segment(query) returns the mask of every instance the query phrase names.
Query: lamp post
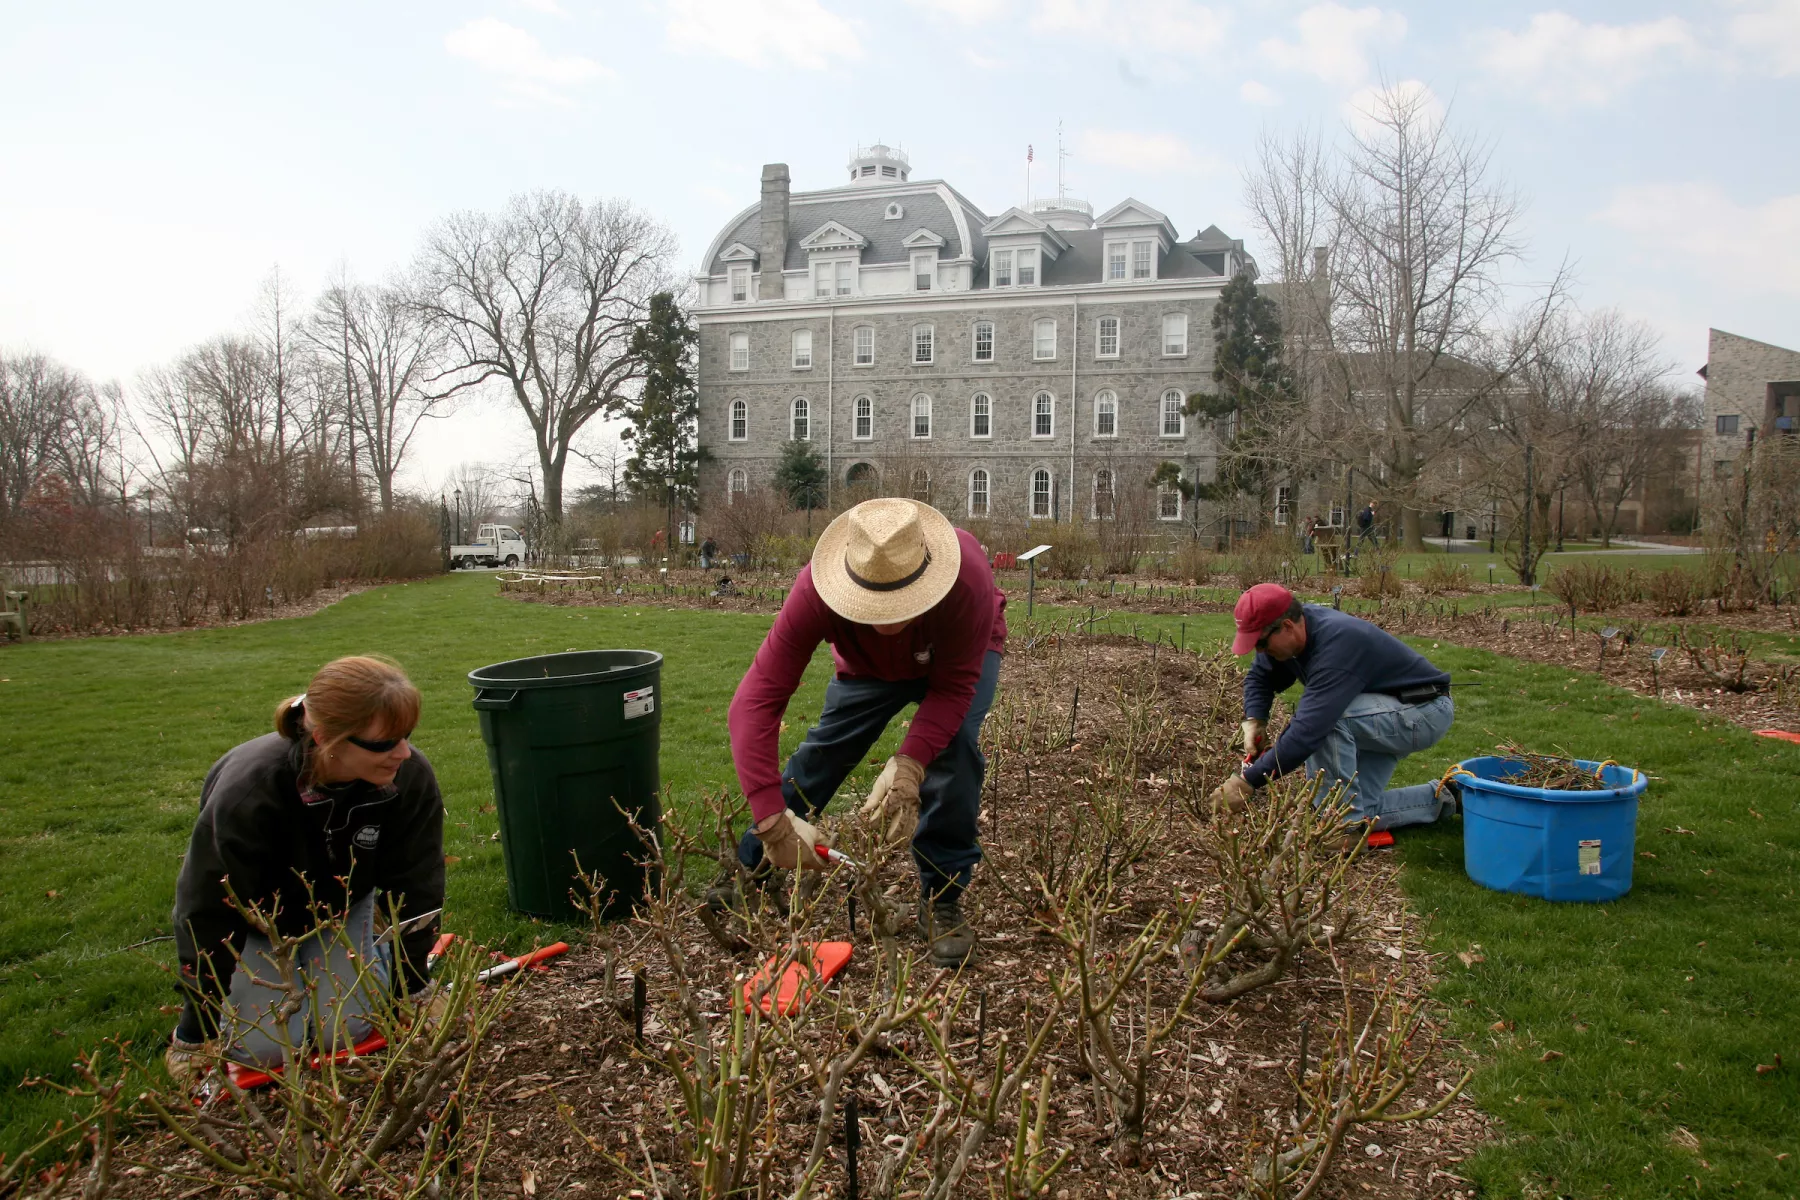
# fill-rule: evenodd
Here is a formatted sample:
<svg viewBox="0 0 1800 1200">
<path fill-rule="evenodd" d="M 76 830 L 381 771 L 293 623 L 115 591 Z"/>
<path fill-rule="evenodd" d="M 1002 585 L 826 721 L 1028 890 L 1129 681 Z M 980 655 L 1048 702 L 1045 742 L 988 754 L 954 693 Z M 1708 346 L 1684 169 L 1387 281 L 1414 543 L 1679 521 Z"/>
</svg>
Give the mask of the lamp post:
<svg viewBox="0 0 1800 1200">
<path fill-rule="evenodd" d="M 672 471 L 665 471 L 663 478 L 666 495 L 665 556 L 666 561 L 671 555 L 676 533 L 673 516 L 675 475 Z"/>
<path fill-rule="evenodd" d="M 461 498 L 463 492 L 459 487 L 452 492 L 455 499 L 455 524 L 456 534 L 455 541 L 459 544 L 463 542 Z"/>
</svg>

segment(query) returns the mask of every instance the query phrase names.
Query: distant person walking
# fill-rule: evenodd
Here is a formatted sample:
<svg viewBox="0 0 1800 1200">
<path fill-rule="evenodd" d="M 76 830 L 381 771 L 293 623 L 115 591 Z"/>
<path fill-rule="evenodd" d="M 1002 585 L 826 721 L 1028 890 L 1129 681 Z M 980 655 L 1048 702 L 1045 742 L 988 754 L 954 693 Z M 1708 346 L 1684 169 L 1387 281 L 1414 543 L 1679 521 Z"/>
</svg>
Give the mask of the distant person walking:
<svg viewBox="0 0 1800 1200">
<path fill-rule="evenodd" d="M 1312 555 L 1315 551 L 1315 539 L 1316 531 L 1321 523 L 1317 513 L 1307 518 L 1303 526 L 1303 554 Z"/>
<path fill-rule="evenodd" d="M 1380 548 L 1380 540 L 1375 531 L 1377 501 L 1371 499 L 1357 515 L 1358 534 L 1357 541 L 1358 546 L 1365 541 L 1372 541 L 1376 547 Z"/>
<path fill-rule="evenodd" d="M 709 536 L 701 544 L 699 549 L 700 555 L 700 566 L 703 571 L 711 569 L 714 556 L 718 553 L 715 541 Z"/>
</svg>

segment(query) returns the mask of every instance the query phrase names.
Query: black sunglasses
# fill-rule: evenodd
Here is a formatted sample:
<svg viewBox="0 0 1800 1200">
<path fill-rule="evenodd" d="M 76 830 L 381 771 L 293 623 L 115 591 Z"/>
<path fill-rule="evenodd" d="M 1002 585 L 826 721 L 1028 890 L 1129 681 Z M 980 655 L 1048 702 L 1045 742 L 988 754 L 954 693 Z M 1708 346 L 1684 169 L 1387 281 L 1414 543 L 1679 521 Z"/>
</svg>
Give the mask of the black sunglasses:
<svg viewBox="0 0 1800 1200">
<path fill-rule="evenodd" d="M 1259 652 L 1266 652 L 1268 647 L 1268 639 L 1289 619 L 1285 616 L 1272 625 L 1268 627 L 1254 645 L 1254 649 Z"/>
<path fill-rule="evenodd" d="M 391 738 L 371 740 L 349 735 L 346 740 L 352 744 L 368 752 L 379 754 L 385 754 L 390 752 L 410 737 L 410 731 L 406 734 Z"/>
</svg>

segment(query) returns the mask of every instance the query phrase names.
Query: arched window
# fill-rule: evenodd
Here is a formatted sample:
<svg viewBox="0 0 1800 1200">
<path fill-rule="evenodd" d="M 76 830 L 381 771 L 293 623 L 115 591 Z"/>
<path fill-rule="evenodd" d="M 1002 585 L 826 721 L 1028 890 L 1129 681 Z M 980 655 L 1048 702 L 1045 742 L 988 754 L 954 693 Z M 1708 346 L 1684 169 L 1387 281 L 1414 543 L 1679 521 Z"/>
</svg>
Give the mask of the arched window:
<svg viewBox="0 0 1800 1200">
<path fill-rule="evenodd" d="M 968 513 L 969 517 L 987 517 L 989 513 L 990 478 L 988 470 L 979 468 L 972 471 L 969 478 Z"/>
<path fill-rule="evenodd" d="M 728 504 L 734 504 L 748 491 L 748 481 L 747 472 L 742 468 L 734 468 L 728 474 Z"/>
<path fill-rule="evenodd" d="M 846 484 L 852 488 L 873 488 L 879 481 L 874 467 L 866 462 L 859 462 L 852 465 L 846 473 Z"/>
<path fill-rule="evenodd" d="M 911 498 L 920 502 L 929 504 L 931 500 L 931 483 L 928 469 L 922 468 L 916 468 L 911 472 L 910 483 Z"/>
<path fill-rule="evenodd" d="M 873 434 L 873 403 L 871 397 L 864 395 L 856 398 L 854 408 L 853 438 L 857 440 L 869 440 Z"/>
<path fill-rule="evenodd" d="M 795 441 L 808 441 L 810 436 L 810 408 L 808 400 L 803 397 L 797 397 L 792 401 L 791 420 L 791 438 Z"/>
<path fill-rule="evenodd" d="M 1102 390 L 1096 394 L 1094 404 L 1094 436 L 1105 438 L 1117 437 L 1117 396 L 1112 390 Z"/>
<path fill-rule="evenodd" d="M 992 436 L 992 404 L 990 396 L 985 393 L 977 393 L 971 398 L 970 413 L 970 437 L 975 438 L 988 438 Z"/>
<path fill-rule="evenodd" d="M 1030 515 L 1034 518 L 1049 518 L 1052 514 L 1052 484 L 1050 472 L 1046 469 L 1040 467 L 1031 474 Z"/>
<path fill-rule="evenodd" d="M 1185 399 L 1181 390 L 1171 388 L 1163 393 L 1161 403 L 1161 434 L 1166 437 L 1178 437 L 1185 436 Z"/>
<path fill-rule="evenodd" d="M 1036 394 L 1033 401 L 1031 436 L 1035 438 L 1049 438 L 1054 436 L 1054 396 L 1046 390 Z"/>
<path fill-rule="evenodd" d="M 932 401 L 930 396 L 923 394 L 913 396 L 911 404 L 911 436 L 916 439 L 928 439 L 931 435 Z"/>
<path fill-rule="evenodd" d="M 1111 519 L 1115 514 L 1115 481 L 1114 472 L 1109 468 L 1100 468 L 1094 472 L 1093 483 L 1092 516 L 1096 519 Z"/>
<path fill-rule="evenodd" d="M 741 399 L 732 401 L 730 408 L 729 440 L 736 441 L 747 441 L 747 402 Z"/>
</svg>

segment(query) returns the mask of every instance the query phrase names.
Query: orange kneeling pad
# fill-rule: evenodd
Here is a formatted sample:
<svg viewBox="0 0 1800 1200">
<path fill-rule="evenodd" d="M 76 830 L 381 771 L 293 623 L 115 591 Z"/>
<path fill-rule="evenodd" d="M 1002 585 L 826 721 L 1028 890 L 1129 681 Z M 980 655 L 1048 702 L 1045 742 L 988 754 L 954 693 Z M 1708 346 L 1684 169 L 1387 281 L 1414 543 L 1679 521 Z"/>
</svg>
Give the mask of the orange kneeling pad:
<svg viewBox="0 0 1800 1200">
<path fill-rule="evenodd" d="M 764 1013 L 778 1012 L 782 1015 L 791 1015 L 813 999 L 818 989 L 837 975 L 850 960 L 853 950 L 852 943 L 840 941 L 812 943 L 810 947 L 812 961 L 811 969 L 799 961 L 790 962 L 778 983 L 762 995 L 761 1006 Z M 754 993 L 766 986 L 775 968 L 777 959 L 771 957 L 743 987 L 742 998 L 746 1013 L 752 1011 Z"/>
</svg>

